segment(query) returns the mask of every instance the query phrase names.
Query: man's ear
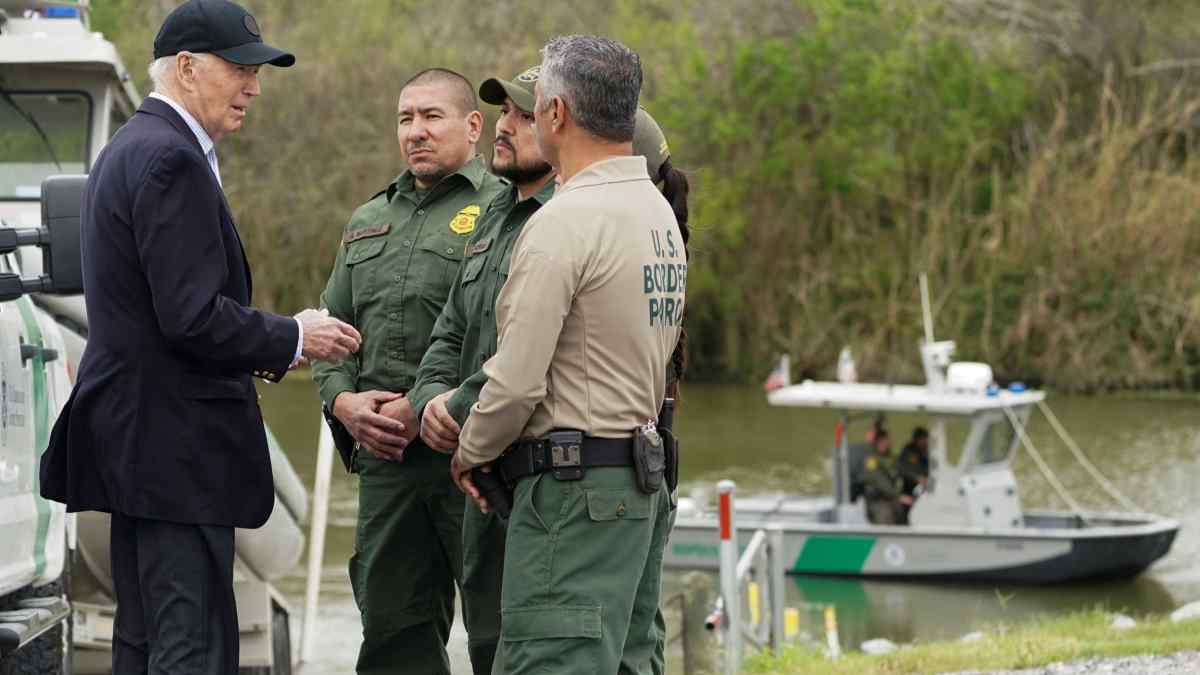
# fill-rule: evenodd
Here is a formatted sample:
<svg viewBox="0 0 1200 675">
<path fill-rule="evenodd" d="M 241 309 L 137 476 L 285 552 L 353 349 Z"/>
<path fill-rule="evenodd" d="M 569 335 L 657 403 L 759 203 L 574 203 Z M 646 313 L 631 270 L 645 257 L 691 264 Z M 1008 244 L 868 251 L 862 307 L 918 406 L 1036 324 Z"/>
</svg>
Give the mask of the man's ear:
<svg viewBox="0 0 1200 675">
<path fill-rule="evenodd" d="M 175 69 L 176 79 L 180 87 L 187 92 L 191 92 L 195 89 L 198 71 L 201 66 L 199 60 L 194 54 L 185 51 L 179 52 L 176 58 Z"/>
<path fill-rule="evenodd" d="M 481 135 L 484 119 L 481 111 L 475 110 L 470 113 L 467 118 L 468 126 L 468 134 L 470 142 L 473 144 L 477 143 Z"/>
<path fill-rule="evenodd" d="M 550 116 L 551 130 L 554 132 L 561 132 L 566 129 L 567 107 L 563 98 L 559 96 L 554 96 L 550 103 Z"/>
</svg>

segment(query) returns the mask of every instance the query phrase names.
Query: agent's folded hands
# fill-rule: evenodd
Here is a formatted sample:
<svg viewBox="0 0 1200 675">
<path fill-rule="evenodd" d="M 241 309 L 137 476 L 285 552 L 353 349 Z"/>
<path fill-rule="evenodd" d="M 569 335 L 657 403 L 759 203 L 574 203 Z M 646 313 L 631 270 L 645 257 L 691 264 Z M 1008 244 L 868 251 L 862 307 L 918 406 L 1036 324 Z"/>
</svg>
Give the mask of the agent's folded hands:
<svg viewBox="0 0 1200 675">
<path fill-rule="evenodd" d="M 332 413 L 346 428 L 359 445 L 379 459 L 393 461 L 402 461 L 405 448 L 418 432 L 415 417 L 403 394 L 376 390 L 362 392 L 343 392 L 337 395 L 332 404 Z M 402 410 L 406 405 L 408 410 L 407 416 L 399 414 L 397 408 Z M 403 402 L 400 406 L 389 407 L 394 402 Z M 406 418 L 407 423 L 397 418 Z"/>
<path fill-rule="evenodd" d="M 327 310 L 307 309 L 294 316 L 302 325 L 303 333 L 302 358 L 309 360 L 318 360 L 338 363 L 359 350 L 362 339 L 361 334 L 352 326 L 335 318 L 330 317 Z"/>
<path fill-rule="evenodd" d="M 456 449 L 461 428 L 447 409 L 447 400 L 457 391 L 453 389 L 437 396 L 428 402 L 424 409 L 420 426 L 420 436 L 430 448 L 443 453 L 452 453 Z"/>
</svg>

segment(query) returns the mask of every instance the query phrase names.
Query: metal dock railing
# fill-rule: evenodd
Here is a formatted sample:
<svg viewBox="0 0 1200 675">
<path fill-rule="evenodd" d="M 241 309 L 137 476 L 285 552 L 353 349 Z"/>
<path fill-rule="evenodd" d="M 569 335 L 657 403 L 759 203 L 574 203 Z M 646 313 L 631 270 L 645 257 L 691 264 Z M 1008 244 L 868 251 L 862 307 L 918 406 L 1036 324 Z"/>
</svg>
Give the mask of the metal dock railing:
<svg viewBox="0 0 1200 675">
<path fill-rule="evenodd" d="M 718 631 L 723 640 L 724 651 L 722 673 L 733 675 L 740 671 L 746 644 L 756 648 L 776 651 L 783 646 L 790 632 L 788 624 L 798 624 L 798 610 L 786 606 L 786 566 L 783 529 L 778 525 L 756 530 L 744 551 L 739 554 L 738 536 L 735 515 L 735 483 L 726 479 L 718 484 L 720 592 L 705 623 L 708 629 Z M 808 605 L 808 609 L 818 609 L 823 614 L 826 642 L 830 657 L 836 659 L 841 657 L 835 608 L 831 605 Z"/>
</svg>

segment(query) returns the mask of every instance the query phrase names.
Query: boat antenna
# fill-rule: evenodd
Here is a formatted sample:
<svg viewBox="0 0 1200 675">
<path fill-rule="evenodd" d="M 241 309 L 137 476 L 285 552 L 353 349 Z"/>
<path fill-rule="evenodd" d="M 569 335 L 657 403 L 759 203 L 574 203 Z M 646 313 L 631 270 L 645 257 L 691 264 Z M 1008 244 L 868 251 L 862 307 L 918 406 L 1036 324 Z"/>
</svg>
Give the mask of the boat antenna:
<svg viewBox="0 0 1200 675">
<path fill-rule="evenodd" d="M 930 301 L 927 274 L 922 272 L 919 277 L 925 335 L 926 344 L 932 344 L 934 340 L 933 323 L 931 305 Z"/>
</svg>

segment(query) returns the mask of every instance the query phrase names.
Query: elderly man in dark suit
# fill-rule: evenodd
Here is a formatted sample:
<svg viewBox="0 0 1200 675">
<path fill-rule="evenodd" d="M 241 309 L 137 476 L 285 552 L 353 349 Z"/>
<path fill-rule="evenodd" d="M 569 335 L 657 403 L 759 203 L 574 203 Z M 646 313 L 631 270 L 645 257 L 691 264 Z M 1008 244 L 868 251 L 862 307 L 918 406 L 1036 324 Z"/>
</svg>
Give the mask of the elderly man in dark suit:
<svg viewBox="0 0 1200 675">
<path fill-rule="evenodd" d="M 120 675 L 182 673 L 233 675 L 238 667 L 238 631 L 232 581 L 235 527 L 256 528 L 266 522 L 274 503 L 273 482 L 261 416 L 251 376 L 277 381 L 302 359 L 341 360 L 357 350 L 362 337 L 351 327 L 312 309 L 288 318 L 251 309 L 251 276 L 229 206 L 224 198 L 214 143 L 239 129 L 252 99 L 259 94 L 258 71 L 261 65 L 291 66 L 295 57 L 263 43 L 255 17 L 227 0 L 190 0 L 169 14 L 156 39 L 151 75 L 157 89 L 103 151 L 91 172 L 82 205 L 82 245 L 89 337 L 74 390 L 56 424 L 41 466 L 42 496 L 66 503 L 71 511 L 94 510 L 112 513 L 111 556 L 118 605 L 113 650 L 113 670 Z"/>
</svg>

